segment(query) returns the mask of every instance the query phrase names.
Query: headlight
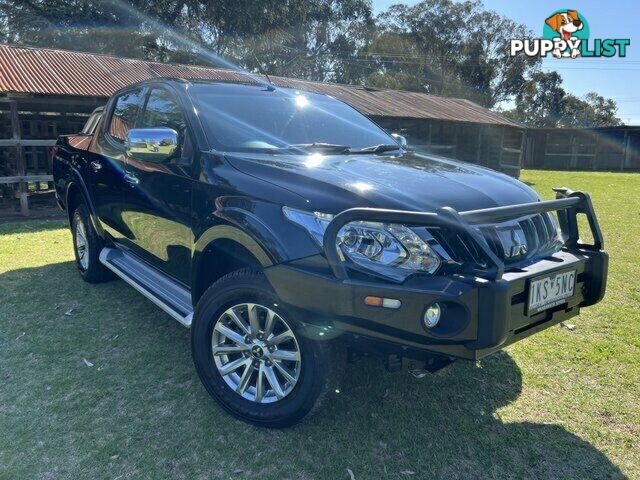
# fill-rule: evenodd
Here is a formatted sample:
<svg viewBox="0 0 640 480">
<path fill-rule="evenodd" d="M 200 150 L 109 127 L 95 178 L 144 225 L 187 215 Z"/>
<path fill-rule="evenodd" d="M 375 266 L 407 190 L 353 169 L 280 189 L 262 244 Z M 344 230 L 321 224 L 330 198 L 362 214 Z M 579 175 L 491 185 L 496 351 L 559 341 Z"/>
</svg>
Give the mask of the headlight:
<svg viewBox="0 0 640 480">
<path fill-rule="evenodd" d="M 342 255 L 361 267 L 398 280 L 405 279 L 411 272 L 423 272 L 432 274 L 438 269 L 442 262 L 441 258 L 429 245 L 424 239 L 411 229 L 404 225 L 357 221 L 348 223 L 340 229 L 336 239 L 336 243 Z M 288 219 L 304 227 L 322 247 L 324 233 L 333 216 L 316 212 L 305 212 L 284 207 L 283 212 Z"/>
</svg>

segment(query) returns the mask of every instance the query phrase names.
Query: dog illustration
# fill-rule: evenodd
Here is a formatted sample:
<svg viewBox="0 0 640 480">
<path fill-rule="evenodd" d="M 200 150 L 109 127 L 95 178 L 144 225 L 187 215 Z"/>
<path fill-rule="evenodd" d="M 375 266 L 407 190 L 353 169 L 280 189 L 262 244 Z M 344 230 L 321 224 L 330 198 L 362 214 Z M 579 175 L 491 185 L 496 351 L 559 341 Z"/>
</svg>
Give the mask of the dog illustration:
<svg viewBox="0 0 640 480">
<path fill-rule="evenodd" d="M 565 13 L 557 13 L 547 18 L 545 22 L 556 32 L 560 34 L 562 40 L 566 41 L 578 39 L 571 35 L 577 31 L 582 30 L 584 26 L 583 22 L 579 19 L 578 12 L 574 10 L 569 10 Z M 563 52 L 558 48 L 553 51 L 553 54 L 556 58 L 567 57 L 575 58 L 580 55 L 580 51 L 572 47 L 571 52 L 567 51 Z"/>
</svg>

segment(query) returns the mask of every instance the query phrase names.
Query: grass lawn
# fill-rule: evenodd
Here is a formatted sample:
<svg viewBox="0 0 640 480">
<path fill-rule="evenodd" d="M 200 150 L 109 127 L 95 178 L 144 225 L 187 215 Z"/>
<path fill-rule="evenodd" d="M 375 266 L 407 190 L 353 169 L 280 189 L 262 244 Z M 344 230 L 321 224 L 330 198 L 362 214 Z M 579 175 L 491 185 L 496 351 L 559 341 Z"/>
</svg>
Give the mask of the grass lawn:
<svg viewBox="0 0 640 480">
<path fill-rule="evenodd" d="M 523 171 L 522 179 L 550 199 L 552 186 L 566 186 L 591 192 L 612 259 L 606 301 L 583 312 L 566 327 L 555 326 L 475 365 L 461 362 L 437 374 L 418 380 L 405 373 L 387 373 L 379 362 L 369 360 L 348 366 L 345 387 L 320 414 L 289 430 L 270 431 L 250 426 L 230 418 L 207 396 L 192 366 L 189 344 L 189 332 L 121 281 L 100 285 L 83 284 L 73 264 L 70 234 L 63 221 L 35 221 L 0 226 L 0 479 L 63 478 L 102 479 L 154 478 L 201 479 L 344 479 L 352 472 L 355 479 L 399 478 L 640 478 L 640 174 Z"/>
</svg>

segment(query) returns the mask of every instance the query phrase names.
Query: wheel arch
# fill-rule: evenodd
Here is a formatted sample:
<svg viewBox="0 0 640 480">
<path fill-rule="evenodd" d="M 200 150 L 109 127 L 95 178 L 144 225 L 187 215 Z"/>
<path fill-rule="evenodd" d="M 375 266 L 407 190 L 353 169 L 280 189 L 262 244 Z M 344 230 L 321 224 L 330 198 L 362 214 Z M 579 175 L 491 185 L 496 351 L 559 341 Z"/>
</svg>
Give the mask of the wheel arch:
<svg viewBox="0 0 640 480">
<path fill-rule="evenodd" d="M 229 225 L 218 225 L 207 230 L 196 242 L 192 262 L 192 277 L 191 281 L 192 289 L 192 301 L 195 306 L 202 295 L 211 284 L 227 274 L 242 268 L 253 268 L 262 269 L 277 263 L 258 242 L 248 234 L 236 227 Z"/>
<path fill-rule="evenodd" d="M 100 237 L 104 239 L 104 231 L 98 219 L 97 213 L 88 191 L 85 183 L 79 173 L 74 172 L 73 178 L 68 182 L 65 188 L 65 193 L 64 197 L 66 210 L 69 223 L 71 225 L 72 216 L 78 204 L 83 200 L 88 209 L 91 222 L 94 228 Z"/>
</svg>

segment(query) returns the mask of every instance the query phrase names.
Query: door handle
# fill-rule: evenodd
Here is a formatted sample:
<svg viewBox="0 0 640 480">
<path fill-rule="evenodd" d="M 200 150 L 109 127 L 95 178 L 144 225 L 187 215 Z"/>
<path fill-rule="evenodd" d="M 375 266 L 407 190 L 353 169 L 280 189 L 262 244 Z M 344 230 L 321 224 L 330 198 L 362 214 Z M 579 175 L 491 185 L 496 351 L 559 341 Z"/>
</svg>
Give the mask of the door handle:
<svg viewBox="0 0 640 480">
<path fill-rule="evenodd" d="M 100 170 L 102 168 L 102 164 L 100 162 L 93 160 L 90 164 L 91 168 L 96 172 Z"/>
<path fill-rule="evenodd" d="M 133 186 L 138 185 L 140 182 L 139 178 L 135 175 L 131 173 L 125 173 L 124 177 L 123 177 L 125 181 Z"/>
</svg>

